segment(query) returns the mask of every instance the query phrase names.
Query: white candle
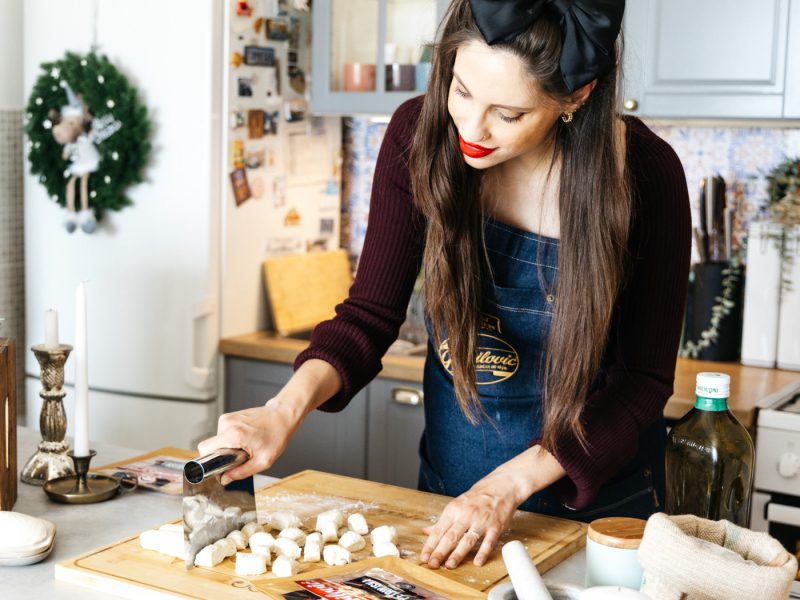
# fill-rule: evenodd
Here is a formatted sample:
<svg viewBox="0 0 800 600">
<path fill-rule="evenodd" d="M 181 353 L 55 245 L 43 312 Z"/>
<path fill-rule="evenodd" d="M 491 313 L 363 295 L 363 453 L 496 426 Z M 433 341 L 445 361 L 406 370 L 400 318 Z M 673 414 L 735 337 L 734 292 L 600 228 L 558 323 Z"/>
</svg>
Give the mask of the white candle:
<svg viewBox="0 0 800 600">
<path fill-rule="evenodd" d="M 78 286 L 76 294 L 75 341 L 73 350 L 75 369 L 75 412 L 74 435 L 74 456 L 89 456 L 88 413 L 88 363 L 87 340 L 87 318 L 85 284 L 81 282 Z"/>
<path fill-rule="evenodd" d="M 54 309 L 45 310 L 45 348 L 52 350 L 59 348 L 58 323 L 58 312 Z"/>
</svg>

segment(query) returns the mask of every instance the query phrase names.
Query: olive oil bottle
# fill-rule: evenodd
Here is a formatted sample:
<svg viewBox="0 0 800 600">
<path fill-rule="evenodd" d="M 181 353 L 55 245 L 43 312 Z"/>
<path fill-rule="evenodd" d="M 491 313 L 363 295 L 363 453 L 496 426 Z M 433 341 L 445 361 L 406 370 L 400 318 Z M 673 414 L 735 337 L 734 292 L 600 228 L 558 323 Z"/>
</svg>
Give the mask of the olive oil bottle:
<svg viewBox="0 0 800 600">
<path fill-rule="evenodd" d="M 694 407 L 675 424 L 668 436 L 666 448 L 666 513 L 671 514 L 691 514 L 712 520 L 726 519 L 740 526 L 749 527 L 749 520 L 754 460 L 754 446 L 749 433 L 727 407 L 730 387 L 730 376 L 722 373 L 698 373 L 696 381 L 696 401 Z"/>
</svg>

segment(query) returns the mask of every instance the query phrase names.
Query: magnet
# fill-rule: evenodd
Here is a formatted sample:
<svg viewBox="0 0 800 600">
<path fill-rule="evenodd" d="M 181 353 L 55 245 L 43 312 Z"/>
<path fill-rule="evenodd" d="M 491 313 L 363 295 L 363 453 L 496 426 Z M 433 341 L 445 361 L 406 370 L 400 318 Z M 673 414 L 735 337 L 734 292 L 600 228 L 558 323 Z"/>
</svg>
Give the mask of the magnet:
<svg viewBox="0 0 800 600">
<path fill-rule="evenodd" d="M 260 109 L 248 110 L 248 137 L 251 139 L 260 139 L 264 134 L 264 111 Z"/>
<path fill-rule="evenodd" d="M 278 41 L 283 41 L 289 39 L 289 24 L 286 19 L 278 17 L 276 18 L 270 18 L 266 20 L 266 35 L 267 39 Z"/>
<path fill-rule="evenodd" d="M 241 77 L 237 79 L 238 97 L 252 97 L 253 95 L 252 83 L 253 83 L 251 78 Z"/>
<path fill-rule="evenodd" d="M 291 208 L 285 216 L 284 219 L 284 226 L 299 226 L 302 221 L 301 217 L 299 213 L 295 208 Z"/>
<path fill-rule="evenodd" d="M 275 66 L 275 50 L 271 48 L 259 46 L 245 46 L 244 51 L 244 64 L 252 66 Z"/>
<path fill-rule="evenodd" d="M 237 206 L 239 206 L 252 197 L 252 195 L 248 184 L 246 172 L 244 169 L 236 169 L 230 173 L 230 178 L 232 183 L 234 198 Z"/>
<path fill-rule="evenodd" d="M 244 150 L 244 141 L 237 139 L 231 141 L 230 150 L 230 162 L 233 169 L 241 169 L 245 167 Z"/>
</svg>

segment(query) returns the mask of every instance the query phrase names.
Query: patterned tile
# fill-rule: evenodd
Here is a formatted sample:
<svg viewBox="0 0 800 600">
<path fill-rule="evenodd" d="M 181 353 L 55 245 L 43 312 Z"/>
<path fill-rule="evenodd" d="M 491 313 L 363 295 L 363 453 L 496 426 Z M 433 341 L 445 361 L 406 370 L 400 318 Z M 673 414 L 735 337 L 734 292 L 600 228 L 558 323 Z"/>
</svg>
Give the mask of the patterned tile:
<svg viewBox="0 0 800 600">
<path fill-rule="evenodd" d="M 800 157 L 800 129 L 700 127 L 653 125 L 652 129 L 675 149 L 684 167 L 695 221 L 699 219 L 699 190 L 702 179 L 711 174 L 718 174 L 725 178 L 728 188 L 728 202 L 731 207 L 740 206 L 740 218 L 737 222 L 741 230 L 765 206 L 765 175 L 786 157 Z M 386 125 L 366 118 L 354 117 L 346 121 L 346 135 L 343 209 L 348 218 L 345 244 L 355 264 L 361 251 L 369 210 L 370 191 L 375 164 Z M 741 238 L 742 230 L 735 237 Z"/>
</svg>

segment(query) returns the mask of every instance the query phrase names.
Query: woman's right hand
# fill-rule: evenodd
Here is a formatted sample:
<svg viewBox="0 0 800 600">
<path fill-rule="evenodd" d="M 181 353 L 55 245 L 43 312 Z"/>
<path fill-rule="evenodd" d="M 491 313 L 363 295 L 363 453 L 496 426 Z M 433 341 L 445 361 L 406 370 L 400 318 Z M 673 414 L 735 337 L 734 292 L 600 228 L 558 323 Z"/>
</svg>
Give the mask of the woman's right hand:
<svg viewBox="0 0 800 600">
<path fill-rule="evenodd" d="M 221 481 L 224 485 L 231 481 L 245 478 L 269 468 L 285 449 L 291 437 L 302 421 L 296 410 L 276 398 L 261 406 L 224 414 L 219 418 L 217 435 L 199 443 L 198 448 L 201 455 L 206 455 L 220 448 L 241 448 L 248 452 L 250 459 L 244 463 L 223 473 Z"/>
</svg>

